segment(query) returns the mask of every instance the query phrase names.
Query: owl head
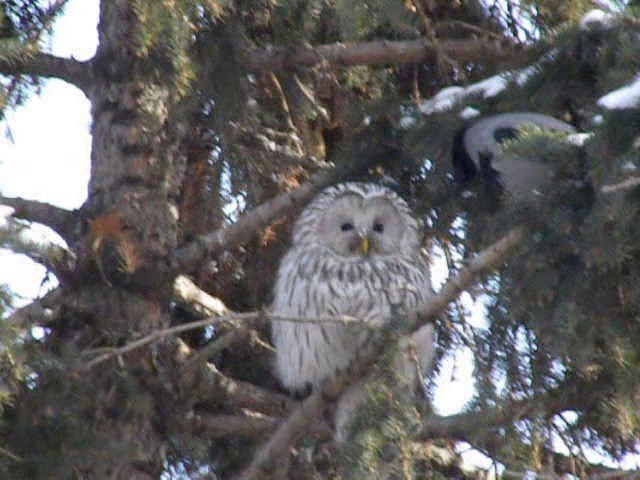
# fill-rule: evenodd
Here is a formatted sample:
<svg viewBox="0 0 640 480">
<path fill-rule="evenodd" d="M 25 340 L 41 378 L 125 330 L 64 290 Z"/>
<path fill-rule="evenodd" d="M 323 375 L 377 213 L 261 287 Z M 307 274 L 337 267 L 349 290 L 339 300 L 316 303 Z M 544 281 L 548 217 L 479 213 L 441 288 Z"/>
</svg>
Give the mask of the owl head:
<svg viewBox="0 0 640 480">
<path fill-rule="evenodd" d="M 342 257 L 355 259 L 415 252 L 420 248 L 420 234 L 418 225 L 405 201 L 390 189 L 378 184 L 349 182 L 336 185 L 328 188 L 319 194 L 304 210 L 294 226 L 293 241 L 294 246 L 309 246 L 327 248 L 328 252 Z"/>
</svg>

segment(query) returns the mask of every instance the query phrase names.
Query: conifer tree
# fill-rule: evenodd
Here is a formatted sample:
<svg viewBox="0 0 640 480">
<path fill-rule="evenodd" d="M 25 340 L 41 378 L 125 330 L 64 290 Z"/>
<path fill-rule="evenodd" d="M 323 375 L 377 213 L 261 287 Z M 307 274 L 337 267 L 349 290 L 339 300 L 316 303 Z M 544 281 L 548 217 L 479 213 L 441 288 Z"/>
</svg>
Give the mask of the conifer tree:
<svg viewBox="0 0 640 480">
<path fill-rule="evenodd" d="M 23 198 L 0 197 L 0 205 L 13 208 L 12 218 L 0 225 L 0 245 L 42 263 L 59 284 L 24 308 L 12 308 L 10 291 L 0 289 L 0 478 L 177 478 L 307 479 L 330 478 L 479 478 L 482 472 L 461 466 L 457 448 L 463 441 L 491 458 L 506 477 L 634 478 L 637 474 L 593 463 L 589 450 L 616 460 L 636 451 L 640 429 L 640 220 L 639 216 L 640 28 L 635 2 L 599 2 L 599 11 L 588 1 L 376 0 L 356 3 L 337 0 L 101 0 L 96 56 L 85 62 L 50 55 L 44 41 L 68 1 L 6 0 L 0 4 L 1 112 L 18 106 L 48 78 L 58 78 L 80 89 L 91 102 L 91 173 L 86 202 L 75 211 Z M 445 253 L 450 278 L 426 307 L 403 314 L 374 338 L 370 355 L 359 357 L 345 374 L 303 400 L 294 399 L 283 390 L 272 373 L 268 310 L 274 273 L 299 208 L 324 186 L 349 179 L 386 182 L 395 188 L 424 220 L 428 248 Z M 354 376 L 384 370 L 384 359 L 400 335 L 431 321 L 437 323 L 439 359 L 463 348 L 474 354 L 476 394 L 463 412 L 443 418 L 425 404 L 408 407 L 376 383 L 347 445 L 331 442 L 331 407 Z M 530 127 L 502 146 L 505 153 L 542 162 L 553 186 L 533 200 L 522 201 L 490 187 L 483 178 L 463 187 L 455 181 L 450 150 L 461 129 L 475 119 L 497 113 L 535 111 L 562 119 L 584 135 L 567 136 Z M 28 241 L 21 232 L 33 222 L 49 226 L 65 241 L 65 248 Z M 487 324 L 473 327 L 459 298 L 463 290 L 484 300 Z"/>
</svg>

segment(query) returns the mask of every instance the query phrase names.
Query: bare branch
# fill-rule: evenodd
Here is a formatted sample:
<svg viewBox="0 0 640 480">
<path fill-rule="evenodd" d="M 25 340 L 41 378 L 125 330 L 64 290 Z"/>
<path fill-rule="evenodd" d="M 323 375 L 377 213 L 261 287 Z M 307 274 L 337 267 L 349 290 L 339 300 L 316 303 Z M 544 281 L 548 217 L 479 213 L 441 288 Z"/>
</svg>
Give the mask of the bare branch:
<svg viewBox="0 0 640 480">
<path fill-rule="evenodd" d="M 23 458 L 15 454 L 6 448 L 0 447 L 0 455 L 6 456 L 10 459 L 15 462 L 24 462 Z"/>
<path fill-rule="evenodd" d="M 261 479 L 272 466 L 273 461 L 288 455 L 289 449 L 311 421 L 318 417 L 329 403 L 338 399 L 346 387 L 355 378 L 365 378 L 368 370 L 380 357 L 383 352 L 398 340 L 397 322 L 389 322 L 371 338 L 369 348 L 363 348 L 361 355 L 352 362 L 347 371 L 328 381 L 319 391 L 314 393 L 303 402 L 278 429 L 265 445 L 257 452 L 248 468 L 238 477 L 243 480 Z M 507 259 L 509 254 L 521 243 L 528 229 L 522 225 L 512 230 L 499 240 L 470 260 L 467 266 L 459 271 L 456 276 L 448 281 L 439 293 L 430 299 L 425 306 L 411 313 L 404 319 L 401 326 L 412 332 L 417 331 L 422 325 L 435 320 L 462 291 L 473 283 L 477 275 L 494 268 Z"/>
<path fill-rule="evenodd" d="M 192 432 L 207 438 L 217 438 L 235 435 L 243 436 L 253 438 L 261 438 L 275 430 L 281 419 L 265 415 L 255 412 L 244 412 L 244 414 L 236 415 L 204 415 L 200 414 L 191 416 L 188 420 L 188 425 Z"/>
<path fill-rule="evenodd" d="M 43 202 L 18 198 L 5 197 L 0 195 L 0 204 L 14 208 L 12 216 L 18 218 L 34 222 L 40 223 L 51 228 L 69 243 L 72 239 L 74 235 L 74 231 L 75 212 L 68 210 Z"/>
<path fill-rule="evenodd" d="M 374 161 L 370 158 L 360 157 L 347 165 L 318 173 L 311 180 L 295 190 L 288 193 L 284 193 L 261 205 L 241 217 L 237 222 L 226 227 L 205 235 L 200 236 L 180 249 L 176 253 L 177 271 L 187 271 L 204 258 L 210 258 L 223 249 L 230 249 L 248 240 L 262 228 L 268 226 L 271 222 L 304 204 L 317 192 L 344 177 L 349 173 L 359 171 L 367 167 Z"/>
<path fill-rule="evenodd" d="M 605 185 L 600 188 L 601 192 L 606 194 L 615 192 L 623 190 L 623 191 L 631 189 L 640 186 L 640 177 L 635 176 L 626 179 L 618 183 Z"/>
<path fill-rule="evenodd" d="M 194 312 L 205 317 L 221 316 L 230 313 L 230 311 L 223 302 L 219 299 L 210 295 L 198 287 L 194 282 L 184 275 L 177 277 L 174 283 L 174 295 L 183 302 L 187 304 Z"/>
<path fill-rule="evenodd" d="M 64 58 L 45 53 L 38 53 L 24 60 L 10 60 L 0 61 L 0 73 L 6 75 L 17 75 L 24 74 L 49 78 L 58 78 L 76 86 L 82 90 L 86 94 L 90 86 L 91 78 L 91 63 L 78 61 L 72 58 Z"/>
<path fill-rule="evenodd" d="M 404 41 L 382 41 L 355 43 L 337 43 L 311 47 L 301 47 L 292 51 L 291 48 L 255 50 L 247 53 L 247 67 L 254 71 L 276 71 L 320 64 L 328 64 L 345 66 L 362 65 L 377 65 L 419 63 L 436 59 L 437 51 L 432 42 L 426 39 Z M 506 57 L 513 54 L 513 50 L 500 42 L 476 40 L 441 40 L 438 46 L 439 51 L 458 61 L 472 61 L 489 56 L 496 58 Z"/>
</svg>

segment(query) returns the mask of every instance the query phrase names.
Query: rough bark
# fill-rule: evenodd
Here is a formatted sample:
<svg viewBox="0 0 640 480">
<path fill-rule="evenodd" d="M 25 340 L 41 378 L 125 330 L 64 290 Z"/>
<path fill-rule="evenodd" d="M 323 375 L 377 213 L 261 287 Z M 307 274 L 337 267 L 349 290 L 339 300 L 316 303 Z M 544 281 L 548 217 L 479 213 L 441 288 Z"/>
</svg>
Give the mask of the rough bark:
<svg viewBox="0 0 640 480">
<path fill-rule="evenodd" d="M 177 200 L 185 162 L 180 146 L 183 139 L 180 121 L 172 115 L 171 77 L 167 74 L 166 83 L 150 74 L 136 42 L 139 24 L 131 2 L 124 0 L 101 1 L 98 50 L 91 64 L 93 82 L 88 92 L 93 120 L 89 195 L 83 209 L 88 217 L 89 230 L 73 247 L 78 254 L 79 282 L 65 286 L 65 323 L 70 326 L 56 331 L 61 344 L 79 351 L 115 346 L 168 326 L 170 321 L 168 306 L 172 290 L 173 273 L 168 268 L 168 257 L 178 247 Z M 157 421 L 163 397 L 157 393 L 157 362 L 162 352 L 163 341 L 149 347 L 121 356 L 118 363 L 105 362 L 89 373 L 76 375 L 68 380 L 82 405 L 87 429 L 86 462 L 70 466 L 86 478 L 151 479 L 158 477 L 164 466 L 165 440 Z M 76 78 L 59 68 L 48 71 L 72 81 Z M 40 57 L 43 69 L 49 57 Z M 134 391 L 136 400 L 133 405 L 130 396 Z M 69 60 L 67 67 L 78 66 Z"/>
</svg>

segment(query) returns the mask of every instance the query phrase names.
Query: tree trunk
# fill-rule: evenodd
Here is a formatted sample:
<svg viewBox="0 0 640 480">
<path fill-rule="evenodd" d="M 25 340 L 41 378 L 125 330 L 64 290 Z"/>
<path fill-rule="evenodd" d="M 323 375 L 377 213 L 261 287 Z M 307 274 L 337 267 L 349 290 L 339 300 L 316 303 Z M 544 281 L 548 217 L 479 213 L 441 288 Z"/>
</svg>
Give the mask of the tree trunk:
<svg viewBox="0 0 640 480">
<path fill-rule="evenodd" d="M 87 349 L 118 346 L 169 325 L 169 298 L 173 276 L 169 258 L 176 248 L 178 236 L 178 194 L 186 159 L 180 148 L 183 129 L 175 119 L 170 73 L 159 75 L 151 70 L 139 44 L 140 24 L 130 0 L 101 1 L 99 29 L 99 46 L 93 65 L 93 82 L 88 91 L 93 115 L 91 169 L 88 200 L 83 207 L 89 221 L 89 229 L 76 246 L 81 274 L 73 286 L 65 286 L 70 327 L 61 333 L 61 344 L 69 345 L 81 352 Z M 81 463 L 69 466 L 85 478 L 151 479 L 160 476 L 165 460 L 163 436 L 154 422 L 163 398 L 151 390 L 158 373 L 156 361 L 163 347 L 161 342 L 126 355 L 117 362 L 105 362 L 87 371 L 80 371 L 72 388 L 89 427 L 90 453 Z"/>
</svg>

